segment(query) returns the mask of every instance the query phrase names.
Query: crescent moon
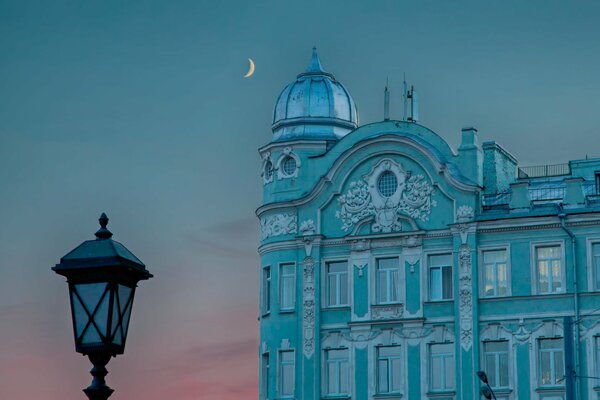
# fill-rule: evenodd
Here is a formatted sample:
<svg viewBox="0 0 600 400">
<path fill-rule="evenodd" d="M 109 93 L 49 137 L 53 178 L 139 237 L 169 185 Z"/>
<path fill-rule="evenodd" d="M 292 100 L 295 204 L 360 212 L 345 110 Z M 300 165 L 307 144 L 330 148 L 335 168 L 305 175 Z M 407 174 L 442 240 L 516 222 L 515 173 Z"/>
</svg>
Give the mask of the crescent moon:
<svg viewBox="0 0 600 400">
<path fill-rule="evenodd" d="M 255 65 L 252 59 L 250 58 L 248 59 L 249 63 L 249 68 L 248 72 L 244 76 L 244 78 L 247 78 L 252 76 L 255 70 Z"/>
</svg>

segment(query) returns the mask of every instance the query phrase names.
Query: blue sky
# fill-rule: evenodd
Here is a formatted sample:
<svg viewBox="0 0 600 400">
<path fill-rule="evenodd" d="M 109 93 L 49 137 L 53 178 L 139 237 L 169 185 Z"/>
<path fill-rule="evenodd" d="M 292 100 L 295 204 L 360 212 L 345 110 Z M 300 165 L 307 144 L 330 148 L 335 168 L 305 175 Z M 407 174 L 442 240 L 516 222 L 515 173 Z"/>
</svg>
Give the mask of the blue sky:
<svg viewBox="0 0 600 400">
<path fill-rule="evenodd" d="M 66 286 L 49 268 L 80 242 L 93 237 L 99 214 L 106 210 L 114 236 L 142 259 L 156 276 L 138 291 L 126 355 L 110 362 L 108 383 L 117 390 L 113 398 L 194 399 L 256 398 L 257 363 L 258 233 L 254 212 L 260 201 L 260 161 L 256 149 L 270 140 L 271 111 L 280 90 L 307 66 L 312 46 L 317 44 L 323 65 L 349 89 L 357 104 L 362 124 L 383 119 L 383 87 L 388 76 L 391 84 L 392 117 L 401 117 L 401 84 L 403 72 L 420 93 L 420 120 L 456 147 L 462 126 L 477 126 L 481 140 L 496 140 L 512 152 L 523 165 L 554 163 L 600 154 L 598 129 L 600 50 L 600 3 L 577 1 L 278 1 L 60 1 L 56 2 L 0 1 L 0 265 L 0 397 L 15 400 L 36 398 L 77 399 L 89 382 L 88 363 L 73 351 Z M 249 56 L 256 61 L 256 73 L 251 79 L 243 79 Z"/>
</svg>

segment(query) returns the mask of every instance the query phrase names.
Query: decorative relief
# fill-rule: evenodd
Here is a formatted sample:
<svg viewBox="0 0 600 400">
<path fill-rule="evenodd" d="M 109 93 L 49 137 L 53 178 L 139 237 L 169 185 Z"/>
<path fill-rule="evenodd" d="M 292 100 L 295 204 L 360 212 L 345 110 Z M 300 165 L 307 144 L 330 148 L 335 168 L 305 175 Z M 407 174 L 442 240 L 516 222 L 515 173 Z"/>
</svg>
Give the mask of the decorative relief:
<svg viewBox="0 0 600 400">
<path fill-rule="evenodd" d="M 381 232 L 385 233 L 402 230 L 401 214 L 423 221 L 427 221 L 432 208 L 436 206 L 436 201 L 431 199 L 434 189 L 425 179 L 423 175 L 412 175 L 409 171 L 405 171 L 401 165 L 390 159 L 383 159 L 368 174 L 364 175 L 362 180 L 351 182 L 348 191 L 337 199 L 341 209 L 336 212 L 336 217 L 342 220 L 342 230 L 349 231 L 356 225 L 367 218 L 375 218 L 372 227 L 373 232 Z M 388 171 L 394 174 L 396 187 L 394 191 L 387 197 L 380 193 L 378 181 L 381 176 Z"/>
<path fill-rule="evenodd" d="M 460 326 L 460 344 L 466 352 L 471 348 L 473 339 L 473 321 L 472 312 L 473 308 L 472 297 L 472 269 L 471 248 L 466 244 L 462 244 L 459 248 L 459 304 Z"/>
<path fill-rule="evenodd" d="M 303 262 L 303 352 L 306 358 L 311 358 L 314 353 L 315 343 L 315 299 L 315 260 L 311 257 L 306 257 Z"/>
<path fill-rule="evenodd" d="M 295 214 L 291 213 L 283 213 L 279 214 L 276 214 L 263 217 L 260 222 L 261 236 L 261 240 L 263 240 L 277 236 L 297 233 L 297 218 Z"/>
<path fill-rule="evenodd" d="M 354 267 L 358 269 L 359 275 L 359 277 L 362 277 L 363 275 L 363 270 L 369 265 L 367 264 L 354 264 Z"/>
<path fill-rule="evenodd" d="M 316 230 L 315 224 L 313 220 L 309 219 L 304 221 L 300 224 L 300 231 L 302 235 L 311 235 L 315 234 Z"/>
<path fill-rule="evenodd" d="M 351 251 L 359 251 L 357 252 L 365 251 L 370 249 L 370 241 L 369 241 L 365 239 L 361 239 L 359 240 L 355 240 L 351 241 Z"/>
<path fill-rule="evenodd" d="M 461 205 L 457 210 L 456 214 L 457 222 L 468 222 L 473 220 L 474 218 L 474 211 L 472 207 L 465 205 Z"/>
<path fill-rule="evenodd" d="M 391 304 L 387 305 L 371 305 L 371 318 L 374 320 L 397 319 L 402 317 L 404 309 L 404 306 L 401 304 Z"/>
</svg>

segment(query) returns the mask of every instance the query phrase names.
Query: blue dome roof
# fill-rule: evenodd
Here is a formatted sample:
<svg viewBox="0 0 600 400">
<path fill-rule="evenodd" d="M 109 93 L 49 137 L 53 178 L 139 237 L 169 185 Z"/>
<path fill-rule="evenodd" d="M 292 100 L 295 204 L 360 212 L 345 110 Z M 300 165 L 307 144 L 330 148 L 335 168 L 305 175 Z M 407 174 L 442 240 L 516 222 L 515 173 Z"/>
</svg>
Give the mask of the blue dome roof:
<svg viewBox="0 0 600 400">
<path fill-rule="evenodd" d="M 355 103 L 347 90 L 334 76 L 323 69 L 315 48 L 314 47 L 311 61 L 306 71 L 298 75 L 296 80 L 285 87 L 279 96 L 275 105 L 272 128 L 273 132 L 273 141 L 280 141 L 300 139 L 322 139 L 333 140 L 341 138 L 349 132 L 358 127 L 358 115 Z"/>
</svg>

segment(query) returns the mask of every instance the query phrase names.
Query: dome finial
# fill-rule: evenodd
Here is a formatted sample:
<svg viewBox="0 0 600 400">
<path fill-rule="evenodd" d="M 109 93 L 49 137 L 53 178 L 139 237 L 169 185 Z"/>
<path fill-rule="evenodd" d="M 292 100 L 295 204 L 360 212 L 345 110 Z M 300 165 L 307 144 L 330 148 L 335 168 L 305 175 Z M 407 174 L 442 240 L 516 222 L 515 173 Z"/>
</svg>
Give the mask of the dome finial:
<svg viewBox="0 0 600 400">
<path fill-rule="evenodd" d="M 95 234 L 98 240 L 99 239 L 107 239 L 111 238 L 113 234 L 109 231 L 106 227 L 108 223 L 109 219 L 105 213 L 103 212 L 100 217 L 98 221 L 99 221 L 101 227 Z"/>
<path fill-rule="evenodd" d="M 311 60 L 306 70 L 306 73 L 322 73 L 326 71 L 323 68 L 318 55 L 316 46 L 313 46 L 312 51 L 312 55 Z"/>
</svg>

